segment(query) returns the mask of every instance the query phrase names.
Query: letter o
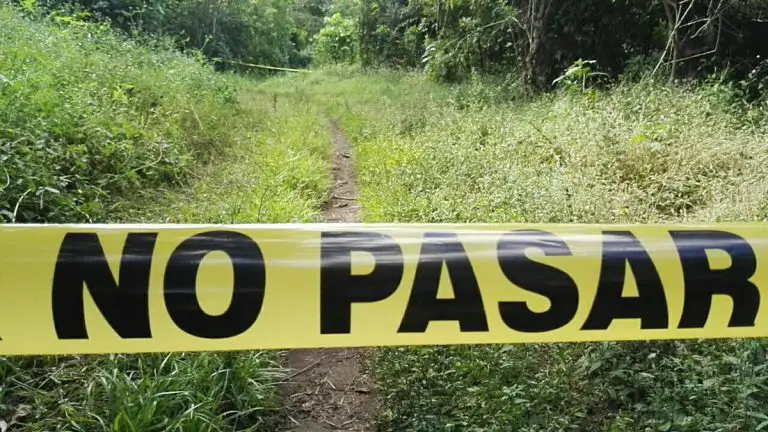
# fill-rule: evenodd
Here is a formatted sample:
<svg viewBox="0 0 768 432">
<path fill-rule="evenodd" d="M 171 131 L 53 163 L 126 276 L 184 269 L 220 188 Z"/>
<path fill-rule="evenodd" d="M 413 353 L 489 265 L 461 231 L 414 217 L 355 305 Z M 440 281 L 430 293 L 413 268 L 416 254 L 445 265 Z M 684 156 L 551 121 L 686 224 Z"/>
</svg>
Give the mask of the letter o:
<svg viewBox="0 0 768 432">
<path fill-rule="evenodd" d="M 252 326 L 258 317 L 263 303 L 266 283 L 266 272 L 262 253 L 256 242 L 244 234 L 228 231 L 210 231 L 193 236 L 183 241 L 172 253 L 167 264 L 164 279 L 164 297 L 168 313 L 176 325 L 185 332 L 201 338 L 218 339 L 233 337 L 242 333 Z M 234 274 L 233 293 L 232 300 L 226 311 L 219 315 L 210 315 L 201 308 L 196 293 L 197 272 L 202 261 L 208 254 L 215 251 L 225 252 L 230 258 Z"/>
</svg>

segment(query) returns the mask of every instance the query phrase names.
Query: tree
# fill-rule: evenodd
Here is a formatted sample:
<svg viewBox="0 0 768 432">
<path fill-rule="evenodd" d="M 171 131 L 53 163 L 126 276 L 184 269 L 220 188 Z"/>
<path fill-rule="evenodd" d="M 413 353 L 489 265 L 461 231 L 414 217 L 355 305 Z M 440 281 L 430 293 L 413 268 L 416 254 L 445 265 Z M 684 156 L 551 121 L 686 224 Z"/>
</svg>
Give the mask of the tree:
<svg viewBox="0 0 768 432">
<path fill-rule="evenodd" d="M 330 17 L 326 17 L 324 27 L 319 31 L 314 40 L 314 48 L 315 60 L 319 63 L 352 63 L 358 59 L 359 45 L 359 34 L 358 21 L 344 17 L 339 13 L 335 13 Z"/>
<path fill-rule="evenodd" d="M 553 13 L 555 7 L 559 6 L 560 0 L 521 0 L 519 8 L 520 14 L 519 22 L 522 30 L 525 35 L 527 44 L 525 48 L 525 68 L 524 79 L 529 91 L 536 92 L 544 90 L 547 84 L 548 70 L 548 60 L 544 48 L 549 32 L 550 24 Z"/>
<path fill-rule="evenodd" d="M 653 72 L 655 74 L 664 63 L 670 65 L 669 74 L 670 82 L 678 76 L 678 64 L 693 59 L 716 53 L 719 46 L 723 13 L 734 0 L 659 0 L 663 5 L 667 19 L 668 37 L 664 50 Z M 669 61 L 665 61 L 669 56 Z"/>
</svg>

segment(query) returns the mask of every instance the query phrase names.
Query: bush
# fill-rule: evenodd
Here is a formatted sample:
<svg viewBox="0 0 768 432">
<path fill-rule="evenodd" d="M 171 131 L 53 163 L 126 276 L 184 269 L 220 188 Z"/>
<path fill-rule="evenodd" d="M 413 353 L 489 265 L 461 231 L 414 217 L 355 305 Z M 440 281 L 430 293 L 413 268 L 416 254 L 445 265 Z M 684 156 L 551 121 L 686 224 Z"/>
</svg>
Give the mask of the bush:
<svg viewBox="0 0 768 432">
<path fill-rule="evenodd" d="M 65 8 L 79 7 L 88 12 L 91 20 L 107 19 L 111 26 L 135 37 L 160 36 L 172 38 L 176 47 L 184 51 L 201 51 L 208 59 L 223 60 L 218 63 L 218 68 L 249 70 L 241 68 L 238 62 L 255 63 L 276 66 L 295 65 L 303 61 L 301 53 L 308 41 L 294 22 L 303 19 L 293 8 L 293 3 L 285 0 L 235 0 L 223 1 L 201 0 L 127 0 L 96 1 L 90 0 L 40 0 L 39 5 L 45 9 L 55 11 Z"/>
<path fill-rule="evenodd" d="M 314 58 L 317 63 L 322 64 L 345 63 L 354 63 L 358 58 L 358 49 L 359 45 L 358 32 L 359 31 L 357 21 L 343 17 L 340 13 L 335 13 L 330 17 L 326 17 L 324 21 L 325 25 L 314 38 Z"/>
<path fill-rule="evenodd" d="M 51 18 L 59 24 L 37 22 L 23 18 L 12 8 L 0 5 L 0 70 L 4 74 L 0 86 L 0 175 L 3 181 L 0 191 L 0 218 L 5 221 L 26 222 L 57 222 L 100 221 L 119 206 L 123 197 L 137 195 L 150 188 L 179 182 L 195 162 L 229 145 L 234 140 L 232 124 L 240 110 L 236 95 L 239 80 L 216 73 L 210 68 L 165 46 L 145 47 L 117 36 L 103 24 L 88 24 L 68 16 Z"/>
</svg>

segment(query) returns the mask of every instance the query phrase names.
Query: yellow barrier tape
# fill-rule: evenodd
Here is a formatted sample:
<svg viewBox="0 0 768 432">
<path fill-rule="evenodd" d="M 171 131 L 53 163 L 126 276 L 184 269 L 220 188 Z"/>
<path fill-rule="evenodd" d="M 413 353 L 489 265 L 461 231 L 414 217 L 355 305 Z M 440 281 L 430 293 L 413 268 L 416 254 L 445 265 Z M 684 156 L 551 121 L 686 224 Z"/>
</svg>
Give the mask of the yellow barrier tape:
<svg viewBox="0 0 768 432">
<path fill-rule="evenodd" d="M 313 70 L 305 69 L 300 69 L 280 67 L 264 65 L 253 64 L 239 61 L 227 60 L 218 58 L 214 58 L 213 61 L 217 62 L 235 64 L 252 67 L 271 70 L 292 72 L 311 73 Z"/>
<path fill-rule="evenodd" d="M 393 225 L 311 224 L 210 226 L 198 225 L 0 225 L 0 338 L 1 355 L 236 350 L 368 346 L 511 343 L 746 337 L 768 336 L 768 312 L 761 304 L 768 288 L 768 230 L 761 224 L 694 226 L 500 225 Z"/>
</svg>

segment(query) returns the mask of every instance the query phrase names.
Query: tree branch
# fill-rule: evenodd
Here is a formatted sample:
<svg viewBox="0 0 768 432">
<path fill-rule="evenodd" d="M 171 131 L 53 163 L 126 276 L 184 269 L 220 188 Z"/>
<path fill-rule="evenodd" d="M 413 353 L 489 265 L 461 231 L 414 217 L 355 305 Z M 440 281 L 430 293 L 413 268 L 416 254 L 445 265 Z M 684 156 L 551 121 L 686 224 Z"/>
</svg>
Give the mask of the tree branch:
<svg viewBox="0 0 768 432">
<path fill-rule="evenodd" d="M 692 8 L 696 0 L 690 0 L 687 8 L 681 16 L 679 10 L 679 4 L 674 0 L 662 0 L 667 13 L 668 21 L 672 16 L 672 9 L 674 12 L 674 20 L 669 22 L 671 29 L 664 51 L 652 73 L 651 76 L 655 75 L 660 67 L 664 64 L 664 60 L 668 54 L 670 47 L 677 37 L 679 29 L 685 19 Z M 677 60 L 673 54 L 673 59 L 671 63 L 675 64 Z M 672 48 L 677 50 L 677 47 Z"/>
</svg>

